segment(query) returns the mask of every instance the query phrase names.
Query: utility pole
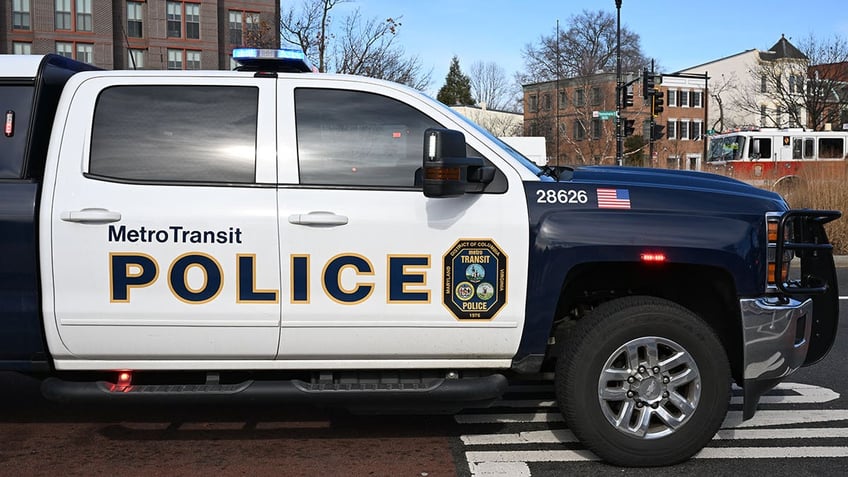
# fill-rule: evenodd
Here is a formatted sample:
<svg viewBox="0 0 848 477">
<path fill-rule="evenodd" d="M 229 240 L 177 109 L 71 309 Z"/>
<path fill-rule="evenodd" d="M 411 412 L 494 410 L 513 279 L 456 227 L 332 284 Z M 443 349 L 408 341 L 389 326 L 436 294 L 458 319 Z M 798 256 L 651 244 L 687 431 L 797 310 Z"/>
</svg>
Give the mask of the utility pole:
<svg viewBox="0 0 848 477">
<path fill-rule="evenodd" d="M 621 31 L 620 12 L 622 0 L 615 0 L 617 13 L 616 58 L 616 117 L 615 121 L 616 133 L 616 165 L 621 166 L 623 163 L 623 148 L 622 125 L 621 115 L 623 87 L 621 75 Z"/>
</svg>

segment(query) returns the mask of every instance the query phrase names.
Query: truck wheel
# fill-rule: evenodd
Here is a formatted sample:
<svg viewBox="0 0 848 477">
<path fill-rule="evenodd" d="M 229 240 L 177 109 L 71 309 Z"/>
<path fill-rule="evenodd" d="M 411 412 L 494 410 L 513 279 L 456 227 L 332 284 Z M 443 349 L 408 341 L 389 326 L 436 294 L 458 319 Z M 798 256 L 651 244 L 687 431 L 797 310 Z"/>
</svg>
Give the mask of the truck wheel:
<svg viewBox="0 0 848 477">
<path fill-rule="evenodd" d="M 556 365 L 555 385 L 558 403 L 568 426 L 583 444 L 608 463 L 629 466 L 660 466 L 678 463 L 691 457 L 711 440 L 725 418 L 730 398 L 730 372 L 725 350 L 712 328 L 692 312 L 670 301 L 651 297 L 627 297 L 604 303 L 583 319 L 571 331 Z"/>
</svg>

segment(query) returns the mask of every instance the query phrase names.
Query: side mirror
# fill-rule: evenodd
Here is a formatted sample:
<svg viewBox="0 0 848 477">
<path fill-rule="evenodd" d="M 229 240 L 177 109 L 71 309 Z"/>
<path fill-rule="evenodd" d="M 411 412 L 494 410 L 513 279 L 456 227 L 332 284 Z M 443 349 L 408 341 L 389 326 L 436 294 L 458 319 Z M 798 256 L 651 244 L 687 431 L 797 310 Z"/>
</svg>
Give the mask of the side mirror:
<svg viewBox="0 0 848 477">
<path fill-rule="evenodd" d="M 482 158 L 466 157 L 466 146 L 464 134 L 454 130 L 430 128 L 424 131 L 423 184 L 423 192 L 426 197 L 453 197 L 460 196 L 468 192 L 481 192 L 486 184 L 492 181 L 495 175 L 494 167 L 486 167 Z"/>
</svg>

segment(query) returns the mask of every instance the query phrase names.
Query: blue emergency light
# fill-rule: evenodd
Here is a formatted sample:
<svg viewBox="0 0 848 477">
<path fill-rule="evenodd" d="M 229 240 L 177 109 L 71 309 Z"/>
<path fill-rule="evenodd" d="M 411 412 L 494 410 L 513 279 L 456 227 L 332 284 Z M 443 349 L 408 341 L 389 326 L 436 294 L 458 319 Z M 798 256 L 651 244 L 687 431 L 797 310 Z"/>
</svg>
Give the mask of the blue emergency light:
<svg viewBox="0 0 848 477">
<path fill-rule="evenodd" d="M 258 71 L 281 72 L 310 72 L 314 71 L 312 66 L 302 51 L 295 49 L 286 49 L 237 48 L 233 50 L 233 59 L 240 64 L 236 69 L 238 71 Z"/>
</svg>

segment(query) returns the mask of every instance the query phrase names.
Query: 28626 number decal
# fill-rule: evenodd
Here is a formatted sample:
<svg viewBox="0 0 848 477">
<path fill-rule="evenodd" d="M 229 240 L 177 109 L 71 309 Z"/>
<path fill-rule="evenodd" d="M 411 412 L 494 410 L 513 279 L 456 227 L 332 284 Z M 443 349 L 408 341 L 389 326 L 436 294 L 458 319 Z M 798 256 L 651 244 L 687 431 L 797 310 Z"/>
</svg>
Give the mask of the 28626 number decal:
<svg viewBox="0 0 848 477">
<path fill-rule="evenodd" d="M 583 190 L 569 190 L 563 189 L 557 190 L 550 189 L 546 190 L 536 190 L 537 199 L 537 203 L 542 204 L 586 204 L 588 201 L 587 191 Z"/>
</svg>

